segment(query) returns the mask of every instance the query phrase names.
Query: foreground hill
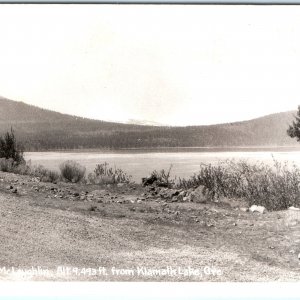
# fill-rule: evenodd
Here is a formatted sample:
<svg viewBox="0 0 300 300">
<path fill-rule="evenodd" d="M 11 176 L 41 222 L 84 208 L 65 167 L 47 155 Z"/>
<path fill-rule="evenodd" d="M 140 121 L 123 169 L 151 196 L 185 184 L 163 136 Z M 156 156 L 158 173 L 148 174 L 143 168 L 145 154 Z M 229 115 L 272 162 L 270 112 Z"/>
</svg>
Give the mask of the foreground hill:
<svg viewBox="0 0 300 300">
<path fill-rule="evenodd" d="M 43 109 L 20 102 L 0 98 L 0 133 L 2 134 L 12 126 L 15 130 L 18 138 L 25 146 L 26 150 L 74 149 L 83 148 L 110 148 L 114 149 L 123 148 L 178 147 L 242 147 L 259 146 L 263 147 L 284 146 L 296 146 L 297 142 L 287 136 L 286 131 L 293 118 L 295 111 L 274 114 L 252 120 L 240 122 L 205 126 L 172 127 L 162 126 L 147 126 L 100 121 L 68 115 Z"/>
</svg>

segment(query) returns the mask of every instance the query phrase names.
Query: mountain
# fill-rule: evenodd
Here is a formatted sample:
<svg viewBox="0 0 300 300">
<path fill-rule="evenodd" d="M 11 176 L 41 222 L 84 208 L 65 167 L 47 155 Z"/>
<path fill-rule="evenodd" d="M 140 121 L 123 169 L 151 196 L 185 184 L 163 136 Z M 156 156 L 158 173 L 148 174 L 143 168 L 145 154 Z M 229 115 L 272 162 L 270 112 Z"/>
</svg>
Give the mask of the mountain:
<svg viewBox="0 0 300 300">
<path fill-rule="evenodd" d="M 112 122 L 106 122 L 68 115 L 40 108 L 34 106 L 0 97 L 0 134 L 4 133 L 12 127 L 16 134 L 17 138 L 24 146 L 26 150 L 43 150 L 97 148 L 115 149 L 126 148 L 184 147 L 251 147 L 298 146 L 297 142 L 286 135 L 286 130 L 293 119 L 296 111 L 284 112 L 270 115 L 247 121 L 213 125 L 199 126 L 176 127 L 129 124 L 124 124 Z"/>
<path fill-rule="evenodd" d="M 167 126 L 167 125 L 152 121 L 146 120 L 133 119 L 129 119 L 126 123 L 127 124 L 144 125 L 149 126 L 157 126 L 161 127 L 163 126 Z"/>
</svg>

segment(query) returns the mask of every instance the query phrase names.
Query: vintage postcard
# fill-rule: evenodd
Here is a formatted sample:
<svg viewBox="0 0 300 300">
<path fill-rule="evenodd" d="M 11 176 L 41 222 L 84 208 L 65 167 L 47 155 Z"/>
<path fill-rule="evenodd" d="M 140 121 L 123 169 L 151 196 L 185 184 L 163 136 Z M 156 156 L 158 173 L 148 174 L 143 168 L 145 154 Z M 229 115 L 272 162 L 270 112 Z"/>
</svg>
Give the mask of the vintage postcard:
<svg viewBox="0 0 300 300">
<path fill-rule="evenodd" d="M 156 5 L 106 5 L 102 4 L 70 5 L 0 4 L 0 238 L 0 280 L 7 282 L 25 281 L 76 282 L 165 282 L 205 283 L 268 282 L 297 282 L 300 278 L 300 110 L 299 89 L 300 67 L 300 6 Z"/>
</svg>

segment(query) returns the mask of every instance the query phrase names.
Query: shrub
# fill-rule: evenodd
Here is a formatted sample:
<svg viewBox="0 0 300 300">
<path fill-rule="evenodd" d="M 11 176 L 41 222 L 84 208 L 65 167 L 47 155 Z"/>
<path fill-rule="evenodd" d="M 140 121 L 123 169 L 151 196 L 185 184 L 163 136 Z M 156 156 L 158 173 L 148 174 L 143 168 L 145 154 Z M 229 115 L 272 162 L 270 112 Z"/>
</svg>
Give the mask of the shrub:
<svg viewBox="0 0 300 300">
<path fill-rule="evenodd" d="M 163 169 L 159 171 L 154 170 L 149 177 L 145 178 L 142 179 L 143 186 L 144 185 L 150 185 L 155 183 L 155 185 L 163 187 L 172 187 L 175 183 L 175 181 L 170 178 L 170 176 L 171 170 L 173 166 L 171 164 L 167 172 Z"/>
<path fill-rule="evenodd" d="M 201 185 L 204 187 L 203 192 L 207 193 L 211 199 L 222 197 L 226 197 L 243 198 L 249 201 L 249 205 L 255 204 L 264 206 L 270 210 L 275 210 L 284 209 L 290 206 L 300 206 L 300 170 L 296 165 L 290 166 L 286 163 L 281 163 L 274 160 L 273 167 L 262 163 L 250 164 L 245 161 L 240 161 L 228 160 L 215 165 L 207 164 L 201 164 L 199 173 L 194 175 L 189 179 L 179 179 L 178 187 L 183 188 L 193 188 Z"/>
<path fill-rule="evenodd" d="M 126 174 L 123 170 L 115 167 L 114 169 L 108 166 L 110 165 L 106 162 L 102 164 L 97 164 L 94 170 L 94 172 L 89 174 L 88 177 L 88 181 L 93 184 L 106 184 L 111 183 L 109 184 L 124 183 L 129 183 L 131 180 L 131 176 Z"/>
<path fill-rule="evenodd" d="M 51 170 L 47 169 L 43 166 L 41 165 L 37 165 L 39 166 L 33 166 L 30 171 L 30 175 L 40 178 L 41 181 L 44 182 L 56 182 L 59 180 L 60 176 L 58 172 Z"/>
<path fill-rule="evenodd" d="M 39 177 L 41 181 L 46 182 L 56 182 L 58 181 L 60 176 L 59 176 L 58 172 L 46 169 L 46 168 L 40 165 L 38 166 L 31 166 L 31 165 L 30 161 L 29 163 L 24 162 L 20 164 L 18 164 L 11 158 L 8 159 L 4 158 L 0 158 L 0 171 L 5 172 L 9 172 L 22 175 L 28 175 L 32 176 Z"/>
<path fill-rule="evenodd" d="M 11 132 L 7 132 L 3 137 L 0 137 L 0 157 L 2 158 L 11 159 L 17 164 L 19 164 L 24 163 L 23 150 L 21 146 L 17 143 L 14 133 L 13 129 L 11 129 Z"/>
<path fill-rule="evenodd" d="M 7 159 L 7 158 L 2 157 L 1 159 L 0 157 L 0 170 L 3 172 L 13 172 L 16 166 L 16 164 L 12 158 Z"/>
<path fill-rule="evenodd" d="M 17 174 L 24 175 L 31 175 L 31 165 L 28 165 L 28 164 L 24 162 L 24 163 L 17 165 L 13 171 L 12 172 Z"/>
<path fill-rule="evenodd" d="M 76 183 L 82 180 L 84 177 L 86 169 L 85 167 L 74 161 L 70 160 L 68 160 L 60 165 L 60 169 L 62 178 L 70 182 Z"/>
</svg>

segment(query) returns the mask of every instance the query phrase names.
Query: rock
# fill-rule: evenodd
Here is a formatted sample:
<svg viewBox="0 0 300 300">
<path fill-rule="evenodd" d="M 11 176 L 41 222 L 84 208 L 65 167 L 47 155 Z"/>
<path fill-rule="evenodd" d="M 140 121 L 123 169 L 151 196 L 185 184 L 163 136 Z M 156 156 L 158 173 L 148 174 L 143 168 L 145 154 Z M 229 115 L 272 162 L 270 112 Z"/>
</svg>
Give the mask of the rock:
<svg viewBox="0 0 300 300">
<path fill-rule="evenodd" d="M 72 196 L 78 197 L 80 195 L 78 194 L 80 193 L 76 192 L 72 194 L 74 195 Z"/>
<path fill-rule="evenodd" d="M 181 191 L 179 194 L 179 196 L 185 197 L 186 195 L 186 191 Z"/>
<path fill-rule="evenodd" d="M 147 189 L 150 193 L 150 191 L 155 191 L 155 187 L 153 186 L 148 186 Z"/>
<path fill-rule="evenodd" d="M 206 203 L 207 199 L 206 194 L 205 196 L 204 188 L 203 186 L 199 186 L 198 188 L 189 194 L 188 199 L 188 201 L 199 203 Z"/>
<path fill-rule="evenodd" d="M 137 200 L 138 205 L 139 204 L 142 203 L 142 200 L 138 199 L 140 200 Z"/>
<path fill-rule="evenodd" d="M 249 210 L 249 208 L 245 207 L 241 207 L 240 210 L 244 212 L 248 212 Z"/>
<path fill-rule="evenodd" d="M 12 193 L 17 193 L 17 188 L 14 188 L 12 191 Z"/>
<path fill-rule="evenodd" d="M 13 186 L 11 185 L 9 185 L 5 188 L 8 190 L 13 189 Z"/>
<path fill-rule="evenodd" d="M 165 189 L 161 189 L 159 193 L 159 196 L 164 199 L 172 199 L 174 197 L 179 195 L 179 191 L 174 189 L 163 188 Z"/>
<path fill-rule="evenodd" d="M 118 182 L 117 187 L 122 187 L 126 184 L 122 183 L 119 183 Z"/>
<path fill-rule="evenodd" d="M 186 202 L 190 199 L 187 197 L 183 197 L 183 201 Z"/>
<path fill-rule="evenodd" d="M 175 195 L 176 198 L 177 203 L 178 202 L 182 202 L 184 197 L 180 195 L 176 196 Z M 174 198 L 174 197 L 173 196 L 173 198 Z"/>
<path fill-rule="evenodd" d="M 262 213 L 260 214 L 264 214 L 266 212 L 266 208 L 262 206 L 252 205 L 249 209 L 252 213 L 257 212 Z"/>
<path fill-rule="evenodd" d="M 287 209 L 289 210 L 296 211 L 300 211 L 300 208 L 297 208 L 293 206 L 292 206 Z"/>
</svg>

